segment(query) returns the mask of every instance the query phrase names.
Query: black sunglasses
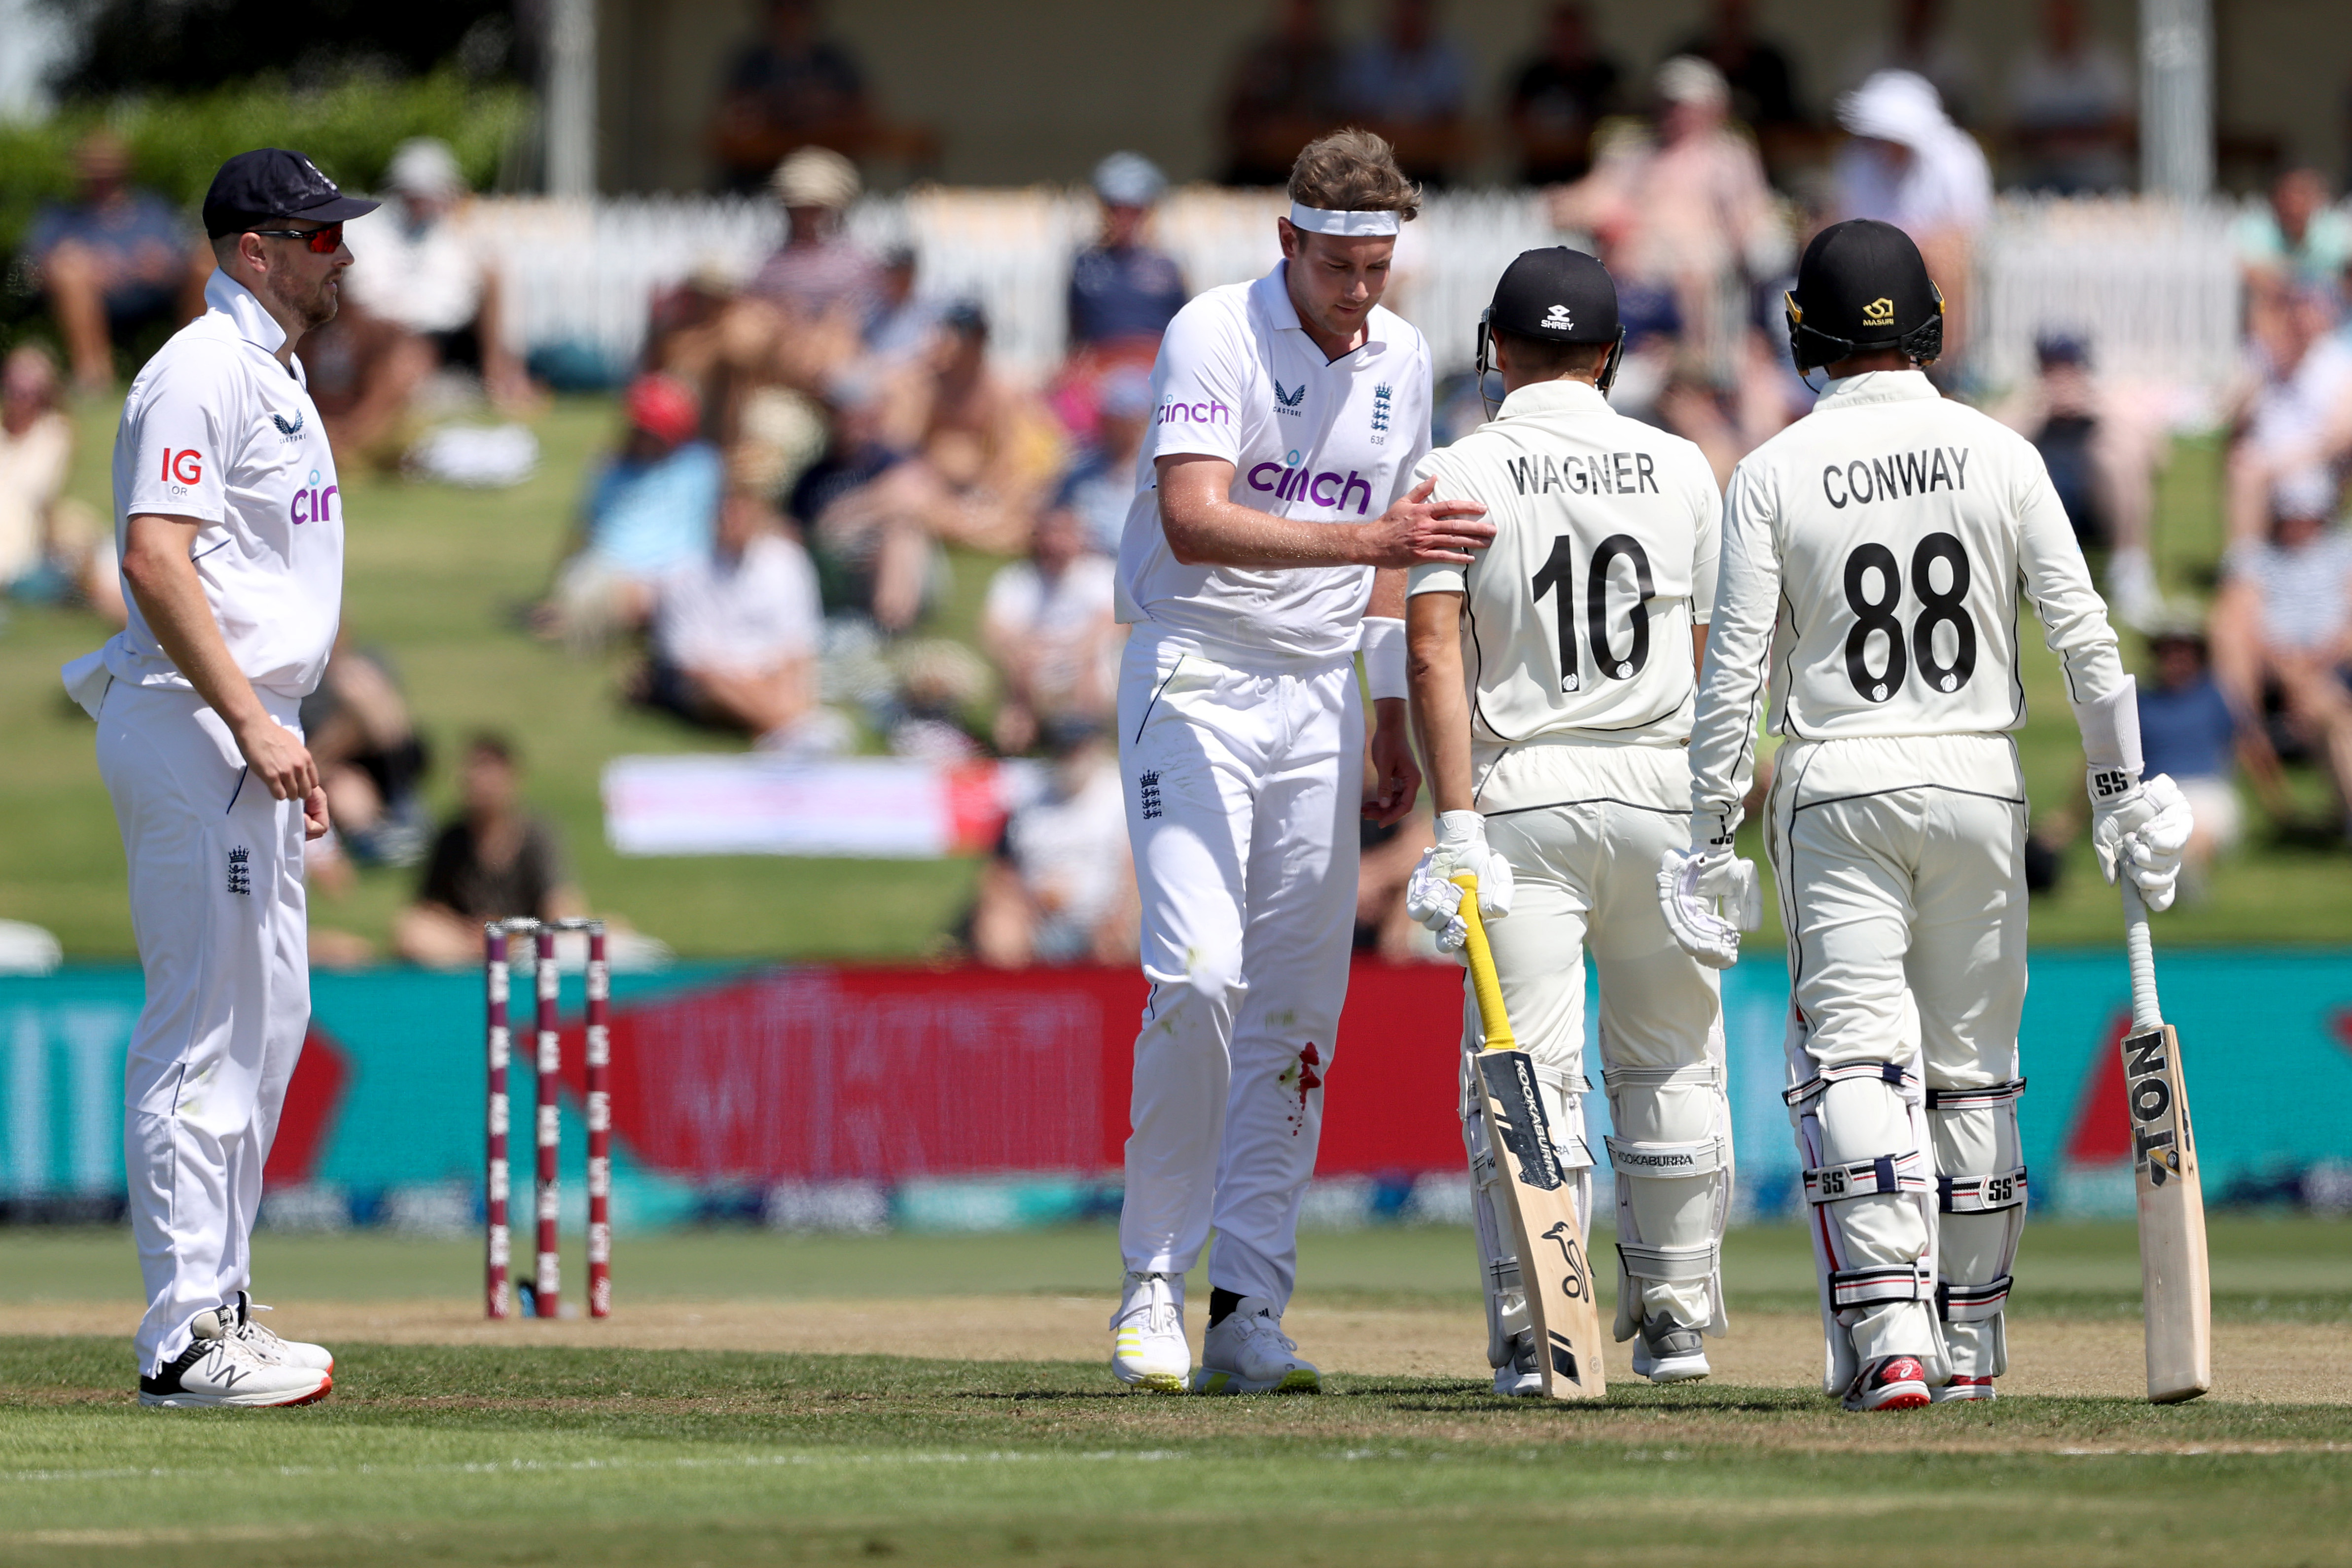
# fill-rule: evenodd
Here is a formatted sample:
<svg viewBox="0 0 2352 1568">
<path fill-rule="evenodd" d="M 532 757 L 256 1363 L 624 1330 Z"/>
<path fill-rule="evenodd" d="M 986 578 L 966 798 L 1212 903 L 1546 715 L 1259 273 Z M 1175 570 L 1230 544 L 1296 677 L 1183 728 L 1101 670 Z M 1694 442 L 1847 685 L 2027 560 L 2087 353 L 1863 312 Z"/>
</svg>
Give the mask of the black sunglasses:
<svg viewBox="0 0 2352 1568">
<path fill-rule="evenodd" d="M 309 250 L 320 254 L 331 254 L 341 247 L 344 225 L 340 221 L 311 230 L 271 229 L 253 229 L 245 231 L 260 236 L 294 238 L 307 240 Z"/>
</svg>

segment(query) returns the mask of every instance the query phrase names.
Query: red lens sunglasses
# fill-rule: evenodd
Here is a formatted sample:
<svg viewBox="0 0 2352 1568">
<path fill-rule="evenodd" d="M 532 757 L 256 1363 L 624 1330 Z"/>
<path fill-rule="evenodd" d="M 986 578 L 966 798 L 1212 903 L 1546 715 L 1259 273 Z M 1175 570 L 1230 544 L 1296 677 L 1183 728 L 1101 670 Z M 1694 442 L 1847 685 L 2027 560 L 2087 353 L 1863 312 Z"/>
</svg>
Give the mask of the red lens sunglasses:
<svg viewBox="0 0 2352 1568">
<path fill-rule="evenodd" d="M 341 222 L 335 222 L 314 230 L 256 229 L 246 231 L 261 236 L 303 239 L 311 252 L 325 255 L 333 253 L 341 247 L 344 225 Z"/>
</svg>

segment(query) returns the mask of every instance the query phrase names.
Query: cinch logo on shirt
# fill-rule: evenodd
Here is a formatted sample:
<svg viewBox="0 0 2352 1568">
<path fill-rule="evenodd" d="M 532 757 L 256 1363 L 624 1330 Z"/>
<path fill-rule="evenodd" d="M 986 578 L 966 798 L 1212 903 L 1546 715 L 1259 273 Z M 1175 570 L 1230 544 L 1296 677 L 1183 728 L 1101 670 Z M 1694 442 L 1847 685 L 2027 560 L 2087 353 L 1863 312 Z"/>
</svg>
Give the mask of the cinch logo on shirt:
<svg viewBox="0 0 2352 1568">
<path fill-rule="evenodd" d="M 1344 510 L 1355 496 L 1354 509 L 1360 516 L 1367 515 L 1371 494 L 1370 482 L 1353 468 L 1344 477 L 1334 471 L 1312 472 L 1313 458 L 1301 462 L 1294 450 L 1289 466 L 1265 461 L 1248 469 L 1247 481 L 1253 490 L 1271 493 L 1282 500 L 1307 500 L 1317 505 Z"/>
<path fill-rule="evenodd" d="M 1160 405 L 1157 423 L 1230 423 L 1230 409 L 1221 402 L 1213 400 L 1190 403 L 1170 400 Z"/>
<path fill-rule="evenodd" d="M 313 521 L 331 521 L 332 502 L 339 492 L 339 486 L 330 485 L 321 489 L 317 488 L 321 474 L 315 468 L 308 475 L 308 488 L 298 489 L 292 498 L 289 508 L 290 521 L 297 525 Z"/>
</svg>

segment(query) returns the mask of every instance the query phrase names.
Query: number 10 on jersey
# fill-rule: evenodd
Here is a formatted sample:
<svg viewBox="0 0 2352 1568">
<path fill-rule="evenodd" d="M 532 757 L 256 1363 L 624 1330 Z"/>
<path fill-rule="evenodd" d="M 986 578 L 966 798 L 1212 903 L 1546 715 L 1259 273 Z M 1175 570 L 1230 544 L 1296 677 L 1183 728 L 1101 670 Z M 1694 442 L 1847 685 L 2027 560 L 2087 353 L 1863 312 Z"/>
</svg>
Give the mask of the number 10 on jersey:
<svg viewBox="0 0 2352 1568">
<path fill-rule="evenodd" d="M 1587 640 L 1595 668 L 1607 678 L 1626 681 L 1638 675 L 1647 663 L 1651 641 L 1647 603 L 1655 593 L 1652 567 L 1638 540 L 1622 532 L 1604 539 L 1591 555 L 1582 582 Z M 1583 687 L 1574 626 L 1573 536 L 1564 534 L 1556 538 L 1549 558 L 1532 579 L 1532 594 L 1538 607 L 1548 595 L 1554 598 L 1561 692 L 1575 692 Z M 1616 649 L 1607 611 L 1612 565 L 1621 558 L 1631 563 L 1635 591 L 1628 614 L 1631 643 L 1621 655 Z"/>
</svg>

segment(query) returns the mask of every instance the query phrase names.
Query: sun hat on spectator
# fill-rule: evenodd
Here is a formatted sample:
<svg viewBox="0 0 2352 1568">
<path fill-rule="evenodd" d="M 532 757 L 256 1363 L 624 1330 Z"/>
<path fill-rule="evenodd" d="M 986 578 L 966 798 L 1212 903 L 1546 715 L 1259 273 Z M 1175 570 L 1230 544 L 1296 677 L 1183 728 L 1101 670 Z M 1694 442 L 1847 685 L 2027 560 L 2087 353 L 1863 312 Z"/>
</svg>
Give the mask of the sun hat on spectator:
<svg viewBox="0 0 2352 1568">
<path fill-rule="evenodd" d="M 778 165 L 770 183 L 776 200 L 785 207 L 845 209 L 858 198 L 863 185 L 854 163 L 843 155 L 827 148 L 810 146 L 795 152 Z"/>
<path fill-rule="evenodd" d="M 699 428 L 699 413 L 695 397 L 684 384 L 667 374 L 653 373 L 641 375 L 632 383 L 625 395 L 625 412 L 629 422 L 674 447 L 694 438 Z"/>
<path fill-rule="evenodd" d="M 1717 66 L 1696 56 L 1682 55 L 1667 59 L 1659 68 L 1654 84 L 1659 100 L 1669 104 L 1689 103 L 1719 108 L 1729 106 L 1729 85 Z"/>
<path fill-rule="evenodd" d="M 1884 70 L 1872 75 L 1857 89 L 1840 97 L 1835 109 L 1840 124 L 1851 133 L 1925 151 L 1951 128 L 1936 89 L 1926 78 L 1907 70 Z"/>
<path fill-rule="evenodd" d="M 1096 167 L 1091 179 L 1095 193 L 1105 205 L 1114 206 L 1150 207 L 1157 203 L 1168 184 L 1162 172 L 1146 157 L 1133 152 L 1120 151 L 1105 157 Z"/>
<path fill-rule="evenodd" d="M 401 143 L 394 153 L 385 174 L 385 185 L 404 195 L 429 199 L 452 198 L 464 195 L 467 187 L 457 159 L 446 142 L 433 137 L 415 137 Z"/>
</svg>

